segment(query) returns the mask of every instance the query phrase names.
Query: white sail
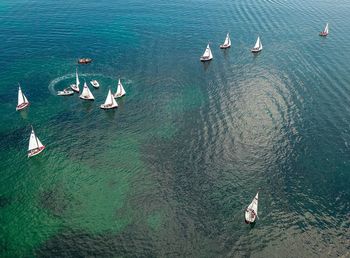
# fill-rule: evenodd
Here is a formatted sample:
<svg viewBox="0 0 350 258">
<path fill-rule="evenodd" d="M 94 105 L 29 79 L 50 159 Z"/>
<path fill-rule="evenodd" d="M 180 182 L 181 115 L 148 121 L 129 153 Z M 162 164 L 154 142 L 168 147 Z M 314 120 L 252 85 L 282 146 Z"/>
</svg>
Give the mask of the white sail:
<svg viewBox="0 0 350 258">
<path fill-rule="evenodd" d="M 90 90 L 89 89 L 85 81 L 82 93 L 80 96 L 81 98 L 88 99 L 94 99 L 94 97 Z"/>
<path fill-rule="evenodd" d="M 115 94 L 116 97 L 120 97 L 126 94 L 126 93 L 120 79 L 119 79 L 116 93 Z"/>
<path fill-rule="evenodd" d="M 30 137 L 29 143 L 28 150 L 29 151 L 36 149 L 43 146 L 39 139 L 37 138 L 33 129 L 32 130 Z"/>
<path fill-rule="evenodd" d="M 327 34 L 329 33 L 329 28 L 328 23 L 327 23 L 324 30 L 324 33 Z"/>
<path fill-rule="evenodd" d="M 113 106 L 117 105 L 117 104 L 112 94 L 110 89 L 109 88 L 108 94 L 105 101 L 104 105 L 113 105 Z"/>
<path fill-rule="evenodd" d="M 76 86 L 79 91 L 79 86 L 80 84 L 77 68 L 76 71 Z"/>
<path fill-rule="evenodd" d="M 254 47 L 254 49 L 260 49 L 261 44 L 260 39 L 260 37 L 258 37 Z"/>
<path fill-rule="evenodd" d="M 254 222 L 258 215 L 258 194 L 259 194 L 258 192 L 251 203 L 250 203 L 245 212 L 245 220 L 250 223 Z"/>
<path fill-rule="evenodd" d="M 28 102 L 23 93 L 22 92 L 21 88 L 19 85 L 18 94 L 18 106 L 24 103 L 24 102 Z"/>
<path fill-rule="evenodd" d="M 230 46 L 231 45 L 231 41 L 229 35 L 229 34 L 228 32 L 223 45 L 228 46 Z"/>
<path fill-rule="evenodd" d="M 210 48 L 209 43 L 208 44 L 204 53 L 203 52 L 203 57 L 208 58 L 212 58 L 212 53 Z"/>
</svg>

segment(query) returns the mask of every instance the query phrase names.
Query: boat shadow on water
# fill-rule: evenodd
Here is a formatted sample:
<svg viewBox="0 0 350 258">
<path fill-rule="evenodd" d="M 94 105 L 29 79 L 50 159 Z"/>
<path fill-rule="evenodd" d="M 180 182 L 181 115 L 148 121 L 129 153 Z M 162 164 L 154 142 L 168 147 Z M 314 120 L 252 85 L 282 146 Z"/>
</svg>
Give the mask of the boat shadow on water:
<svg viewBox="0 0 350 258">
<path fill-rule="evenodd" d="M 204 71 L 207 71 L 210 65 L 211 61 L 206 61 L 208 62 L 202 62 Z"/>
</svg>

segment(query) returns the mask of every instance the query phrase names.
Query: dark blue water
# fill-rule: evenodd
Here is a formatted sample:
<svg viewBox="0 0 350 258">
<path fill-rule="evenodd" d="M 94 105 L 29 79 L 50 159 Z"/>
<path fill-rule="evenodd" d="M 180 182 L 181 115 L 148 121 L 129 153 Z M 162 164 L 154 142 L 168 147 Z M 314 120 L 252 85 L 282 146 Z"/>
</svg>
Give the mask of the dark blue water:
<svg viewBox="0 0 350 258">
<path fill-rule="evenodd" d="M 300 257 L 331 257 L 349 254 L 350 224 L 350 78 L 349 74 L 350 46 L 349 21 L 350 5 L 346 0 L 328 1 L 275 1 L 271 0 L 199 1 L 75 1 L 15 1 L 3 0 L 0 4 L 0 79 L 0 123 L 0 172 L 0 243 L 1 257 Z M 78 57 L 92 57 L 93 64 L 78 67 L 81 81 L 97 79 L 102 86 L 97 90 L 91 89 L 97 100 L 87 104 L 76 96 L 56 97 L 55 92 L 74 82 L 76 63 Z M 115 90 L 118 78 L 122 79 L 127 94 L 114 112 L 100 109 L 110 87 Z M 259 189 L 259 219 L 253 228 L 244 224 L 244 209 Z M 32 159 L 26 157 L 31 124 L 46 148 L 43 153 Z M 26 111 L 16 112 L 18 81 L 32 104 Z M 199 63 L 199 58 L 209 41 L 215 58 L 208 64 Z M 249 51 L 259 34 L 265 49 L 255 56 Z M 233 46 L 226 51 L 218 49 L 229 31 Z M 330 34 L 326 39 L 318 36 L 327 21 L 330 27 Z"/>
</svg>

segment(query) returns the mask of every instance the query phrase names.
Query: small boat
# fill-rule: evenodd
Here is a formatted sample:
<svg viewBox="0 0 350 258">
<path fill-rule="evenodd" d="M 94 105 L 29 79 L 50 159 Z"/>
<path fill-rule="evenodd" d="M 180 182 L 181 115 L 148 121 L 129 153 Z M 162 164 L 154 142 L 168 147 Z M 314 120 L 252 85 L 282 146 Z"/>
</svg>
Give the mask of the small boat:
<svg viewBox="0 0 350 258">
<path fill-rule="evenodd" d="M 100 108 L 105 109 L 110 109 L 117 108 L 118 106 L 118 105 L 115 99 L 114 98 L 112 93 L 110 89 L 109 88 L 108 94 L 106 98 L 105 103 L 100 105 Z"/>
<path fill-rule="evenodd" d="M 92 59 L 90 58 L 81 58 L 78 60 L 78 64 L 88 64 L 92 62 Z"/>
<path fill-rule="evenodd" d="M 254 223 L 256 219 L 258 216 L 258 194 L 260 193 L 257 193 L 253 200 L 246 209 L 245 212 L 245 222 L 248 224 Z"/>
<path fill-rule="evenodd" d="M 200 61 L 204 62 L 209 61 L 213 59 L 213 56 L 210 48 L 209 43 L 208 44 L 205 51 L 202 56 L 201 55 Z"/>
<path fill-rule="evenodd" d="M 97 80 L 92 80 L 91 82 L 90 80 L 90 84 L 95 88 L 99 88 L 100 86 Z"/>
<path fill-rule="evenodd" d="M 323 31 L 318 34 L 321 36 L 327 36 L 329 33 L 329 27 L 328 23 L 327 23 Z"/>
<path fill-rule="evenodd" d="M 76 71 L 76 82 L 75 84 L 71 84 L 70 87 L 73 91 L 79 93 L 80 89 L 79 88 L 80 83 L 77 68 Z"/>
<path fill-rule="evenodd" d="M 93 100 L 95 99 L 93 95 L 89 89 L 85 81 L 82 93 L 79 97 L 82 99 L 87 100 Z"/>
<path fill-rule="evenodd" d="M 40 153 L 45 149 L 45 147 L 41 142 L 37 136 L 36 136 L 32 126 L 32 129 L 29 141 L 28 154 L 28 158 L 32 157 L 39 154 Z"/>
<path fill-rule="evenodd" d="M 29 102 L 26 97 L 22 91 L 19 82 L 18 84 L 19 88 L 18 89 L 18 103 L 16 107 L 16 111 L 22 110 L 23 109 L 29 106 L 30 103 Z"/>
<path fill-rule="evenodd" d="M 73 95 L 74 93 L 74 91 L 72 90 L 69 89 L 71 88 L 67 88 L 62 91 L 57 91 L 57 95 L 60 96 L 66 96 Z"/>
<path fill-rule="evenodd" d="M 263 48 L 259 35 L 258 37 L 254 47 L 251 49 L 251 52 L 255 53 L 260 52 Z"/>
<path fill-rule="evenodd" d="M 123 97 L 126 93 L 120 79 L 119 79 L 116 93 L 114 94 L 114 98 L 116 98 Z"/>
<path fill-rule="evenodd" d="M 220 46 L 221 49 L 226 49 L 231 47 L 231 41 L 229 35 L 229 33 L 227 33 L 224 43 L 221 45 Z"/>
</svg>

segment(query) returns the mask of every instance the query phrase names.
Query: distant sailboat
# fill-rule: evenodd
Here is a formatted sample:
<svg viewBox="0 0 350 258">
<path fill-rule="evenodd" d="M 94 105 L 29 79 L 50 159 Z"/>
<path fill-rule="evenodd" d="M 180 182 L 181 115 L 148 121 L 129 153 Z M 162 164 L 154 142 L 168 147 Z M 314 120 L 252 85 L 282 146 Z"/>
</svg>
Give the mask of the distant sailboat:
<svg viewBox="0 0 350 258">
<path fill-rule="evenodd" d="M 114 94 L 114 98 L 116 98 L 123 97 L 126 93 L 120 79 L 119 79 L 116 93 Z"/>
<path fill-rule="evenodd" d="M 257 193 L 253 200 L 246 209 L 245 212 L 245 222 L 248 224 L 254 223 L 258 215 L 258 194 L 260 193 Z"/>
<path fill-rule="evenodd" d="M 227 33 L 224 43 L 221 45 L 220 46 L 221 50 L 222 49 L 230 48 L 231 46 L 231 41 L 229 35 L 229 33 Z"/>
<path fill-rule="evenodd" d="M 210 48 L 209 43 L 208 44 L 205 51 L 201 57 L 200 60 L 201 61 L 203 62 L 212 60 L 213 58 L 213 56 Z"/>
<path fill-rule="evenodd" d="M 84 85 L 82 93 L 79 97 L 82 99 L 87 100 L 93 100 L 95 99 L 93 95 L 89 89 L 85 81 L 84 84 Z"/>
<path fill-rule="evenodd" d="M 254 53 L 260 52 L 263 48 L 259 35 L 258 37 L 254 47 L 250 50 Z"/>
<path fill-rule="evenodd" d="M 107 97 L 104 104 L 103 104 L 99 106 L 103 109 L 110 109 L 117 108 L 118 106 L 118 105 L 116 101 L 113 96 L 113 95 L 110 89 L 109 89 Z"/>
<path fill-rule="evenodd" d="M 70 86 L 72 90 L 78 93 L 79 93 L 80 89 L 79 88 L 80 83 L 77 68 L 76 70 L 76 82 L 75 84 L 71 84 Z"/>
<path fill-rule="evenodd" d="M 32 157 L 42 152 L 45 148 L 45 147 L 41 142 L 37 136 L 36 136 L 32 126 L 32 129 L 29 141 L 28 154 L 28 158 L 31 157 Z"/>
<path fill-rule="evenodd" d="M 329 33 L 329 27 L 328 23 L 327 23 L 323 31 L 319 33 L 321 34 L 318 35 L 323 36 L 327 36 Z"/>
<path fill-rule="evenodd" d="M 18 103 L 16 107 L 16 111 L 22 110 L 23 109 L 29 106 L 30 103 L 29 102 L 26 97 L 22 91 L 19 83 L 17 84 L 19 85 L 18 92 Z"/>
<path fill-rule="evenodd" d="M 91 85 L 95 88 L 99 88 L 100 86 L 97 80 L 93 80 L 89 82 L 91 83 Z"/>
</svg>

